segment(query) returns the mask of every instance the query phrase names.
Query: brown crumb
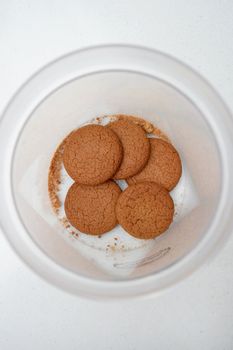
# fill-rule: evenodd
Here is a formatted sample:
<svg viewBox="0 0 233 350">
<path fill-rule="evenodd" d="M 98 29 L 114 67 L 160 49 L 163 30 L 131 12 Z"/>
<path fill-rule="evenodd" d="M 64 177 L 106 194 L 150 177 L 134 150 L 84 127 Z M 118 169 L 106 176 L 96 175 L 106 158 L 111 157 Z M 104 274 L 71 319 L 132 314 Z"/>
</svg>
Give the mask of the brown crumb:
<svg viewBox="0 0 233 350">
<path fill-rule="evenodd" d="M 63 226 L 68 227 L 66 226 L 70 225 L 66 217 L 63 217 L 60 221 L 62 222 Z"/>
<path fill-rule="evenodd" d="M 103 117 L 97 117 L 96 119 L 95 117 L 94 123 L 96 123 L 100 125 L 101 125 Z"/>
<path fill-rule="evenodd" d="M 118 238 L 116 237 L 114 237 L 114 240 L 118 240 Z"/>
<path fill-rule="evenodd" d="M 67 139 L 71 133 L 62 141 L 62 142 L 58 147 L 55 152 L 51 161 L 49 169 L 48 180 L 48 190 L 50 199 L 52 206 L 53 210 L 57 215 L 60 207 L 61 207 L 61 203 L 57 193 L 58 193 L 59 189 L 59 185 L 61 184 L 61 171 L 63 160 L 63 153 L 64 147 L 67 141 Z"/>
</svg>

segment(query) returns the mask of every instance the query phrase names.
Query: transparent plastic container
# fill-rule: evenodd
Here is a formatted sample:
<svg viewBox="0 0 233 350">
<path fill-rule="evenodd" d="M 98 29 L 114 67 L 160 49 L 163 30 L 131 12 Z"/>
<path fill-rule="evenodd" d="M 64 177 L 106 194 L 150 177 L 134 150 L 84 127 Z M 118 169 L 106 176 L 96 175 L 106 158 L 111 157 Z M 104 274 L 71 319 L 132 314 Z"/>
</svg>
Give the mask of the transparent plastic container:
<svg viewBox="0 0 233 350">
<path fill-rule="evenodd" d="M 31 268 L 48 281 L 74 294 L 93 297 L 116 298 L 139 296 L 157 292 L 177 282 L 189 274 L 214 252 L 218 251 L 232 229 L 233 198 L 231 192 L 233 185 L 233 123 L 230 113 L 222 100 L 209 84 L 189 67 L 166 55 L 146 48 L 118 45 L 107 45 L 80 50 L 63 57 L 46 66 L 25 83 L 11 100 L 3 115 L 0 126 L 0 142 L 1 164 L 0 180 L 1 202 L 0 219 L 2 228 L 12 246 L 19 255 Z M 95 117 L 120 113 L 140 116 L 150 121 L 166 133 L 181 155 L 184 171 L 180 184 L 172 194 L 177 204 L 177 214 L 174 222 L 166 233 L 155 240 L 148 241 L 132 240 L 128 242 L 127 249 L 116 249 L 107 254 L 101 241 L 89 239 L 76 240 L 66 233 L 51 209 L 47 188 L 47 177 L 50 160 L 57 146 L 70 131 Z M 112 235 L 124 235 L 127 242 L 127 235 L 118 226 Z"/>
</svg>

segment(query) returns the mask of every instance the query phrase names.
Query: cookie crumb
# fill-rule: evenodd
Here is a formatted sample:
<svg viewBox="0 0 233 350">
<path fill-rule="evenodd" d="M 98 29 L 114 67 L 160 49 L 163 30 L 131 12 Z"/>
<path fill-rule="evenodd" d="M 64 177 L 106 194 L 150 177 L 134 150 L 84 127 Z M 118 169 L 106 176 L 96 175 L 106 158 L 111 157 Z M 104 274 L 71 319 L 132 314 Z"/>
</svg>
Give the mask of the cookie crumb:
<svg viewBox="0 0 233 350">
<path fill-rule="evenodd" d="M 72 134 L 70 133 L 61 143 L 57 148 L 53 156 L 52 160 L 50 164 L 48 178 L 48 191 L 53 211 L 57 214 L 59 213 L 59 210 L 61 206 L 61 202 L 58 195 L 58 192 L 60 188 L 61 180 L 61 172 L 63 161 L 63 156 L 64 148 L 66 144 L 68 137 Z"/>
</svg>

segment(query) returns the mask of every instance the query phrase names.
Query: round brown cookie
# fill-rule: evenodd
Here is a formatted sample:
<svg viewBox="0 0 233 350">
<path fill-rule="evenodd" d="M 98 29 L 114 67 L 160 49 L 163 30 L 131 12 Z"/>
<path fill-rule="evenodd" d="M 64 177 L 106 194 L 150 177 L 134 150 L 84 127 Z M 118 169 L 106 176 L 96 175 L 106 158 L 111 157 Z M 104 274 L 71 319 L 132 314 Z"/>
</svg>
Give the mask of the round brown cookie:
<svg viewBox="0 0 233 350">
<path fill-rule="evenodd" d="M 80 185 L 75 183 L 70 187 L 65 200 L 65 211 L 67 218 L 71 225 L 78 229 L 81 232 L 92 235 L 98 235 L 109 231 L 117 225 L 117 220 L 115 212 L 115 206 L 121 191 L 118 185 L 112 181 L 105 182 L 106 183 L 94 186 Z"/>
<path fill-rule="evenodd" d="M 122 159 L 123 153 L 122 146 L 116 134 L 109 129 L 99 125 L 87 125 L 80 128 L 70 134 L 64 149 L 63 160 L 66 171 L 75 182 L 88 185 L 97 185 L 103 183 L 112 177 L 118 169 Z"/>
<path fill-rule="evenodd" d="M 154 238 L 167 230 L 173 219 L 174 211 L 174 203 L 168 191 L 160 185 L 153 182 L 146 182 L 140 183 L 128 187 L 125 191 L 121 193 L 116 206 L 116 213 L 118 221 L 127 232 L 136 238 L 145 239 L 150 239 Z"/>
<path fill-rule="evenodd" d="M 142 127 L 138 125 L 133 122 L 125 120 L 119 120 L 108 124 L 108 128 L 114 131 L 119 138 L 122 144 L 123 148 L 123 159 L 121 164 L 118 170 L 114 176 L 115 179 L 124 179 L 132 176 L 142 170 L 149 158 L 150 152 L 150 145 L 145 132 Z"/>
<path fill-rule="evenodd" d="M 170 191 L 175 187 L 179 180 L 181 176 L 182 172 L 182 167 L 181 160 L 178 153 L 174 147 L 169 143 L 161 139 L 150 139 L 151 151 L 149 161 L 141 172 L 130 178 L 127 181 L 129 185 L 140 182 L 148 181 L 152 181 L 157 183 L 161 185 Z"/>
</svg>

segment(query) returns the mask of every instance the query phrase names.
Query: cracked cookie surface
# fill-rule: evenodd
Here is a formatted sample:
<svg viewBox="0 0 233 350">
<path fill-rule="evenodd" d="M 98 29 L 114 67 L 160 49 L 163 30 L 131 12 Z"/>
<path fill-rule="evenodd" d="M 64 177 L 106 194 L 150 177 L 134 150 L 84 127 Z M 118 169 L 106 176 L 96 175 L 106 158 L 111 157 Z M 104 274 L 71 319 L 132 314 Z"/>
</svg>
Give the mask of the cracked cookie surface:
<svg viewBox="0 0 233 350">
<path fill-rule="evenodd" d="M 160 185 L 153 182 L 145 182 L 143 183 L 139 183 L 128 187 L 125 191 L 121 193 L 116 206 L 116 213 L 118 221 L 125 230 L 134 237 L 142 239 L 152 239 L 166 231 L 172 222 L 174 213 L 174 203 L 168 191 Z"/>
<path fill-rule="evenodd" d="M 108 128 L 100 125 L 87 125 L 80 128 L 71 133 L 66 143 L 63 156 L 63 162 L 66 170 L 70 177 L 76 182 L 80 184 L 91 185 L 97 185 L 103 183 L 114 176 L 115 173 L 119 167 L 122 159 L 123 153 L 121 142 L 115 133 Z"/>
<path fill-rule="evenodd" d="M 138 125 L 131 121 L 123 120 L 117 120 L 119 121 L 111 122 L 106 127 L 114 131 L 119 138 L 122 144 L 123 150 L 123 157 L 122 162 L 118 170 L 114 176 L 114 179 L 124 179 L 134 175 L 141 171 L 147 162 L 149 158 L 150 152 L 150 144 L 145 132 L 142 127 Z"/>
<path fill-rule="evenodd" d="M 150 157 L 147 164 L 142 171 L 131 178 L 127 179 L 127 183 L 130 185 L 140 182 L 148 181 L 152 181 L 157 183 L 161 185 L 170 191 L 175 187 L 179 180 L 181 176 L 182 172 L 182 167 L 181 160 L 178 153 L 174 147 L 169 143 L 161 139 L 150 139 L 151 150 Z"/>
<path fill-rule="evenodd" d="M 95 186 L 80 185 L 75 183 L 70 187 L 65 200 L 65 211 L 68 221 L 81 232 L 92 235 L 100 235 L 113 229 L 117 224 L 117 220 L 115 210 L 116 204 L 121 191 L 118 185 L 114 181 L 109 181 L 105 183 Z"/>
</svg>

